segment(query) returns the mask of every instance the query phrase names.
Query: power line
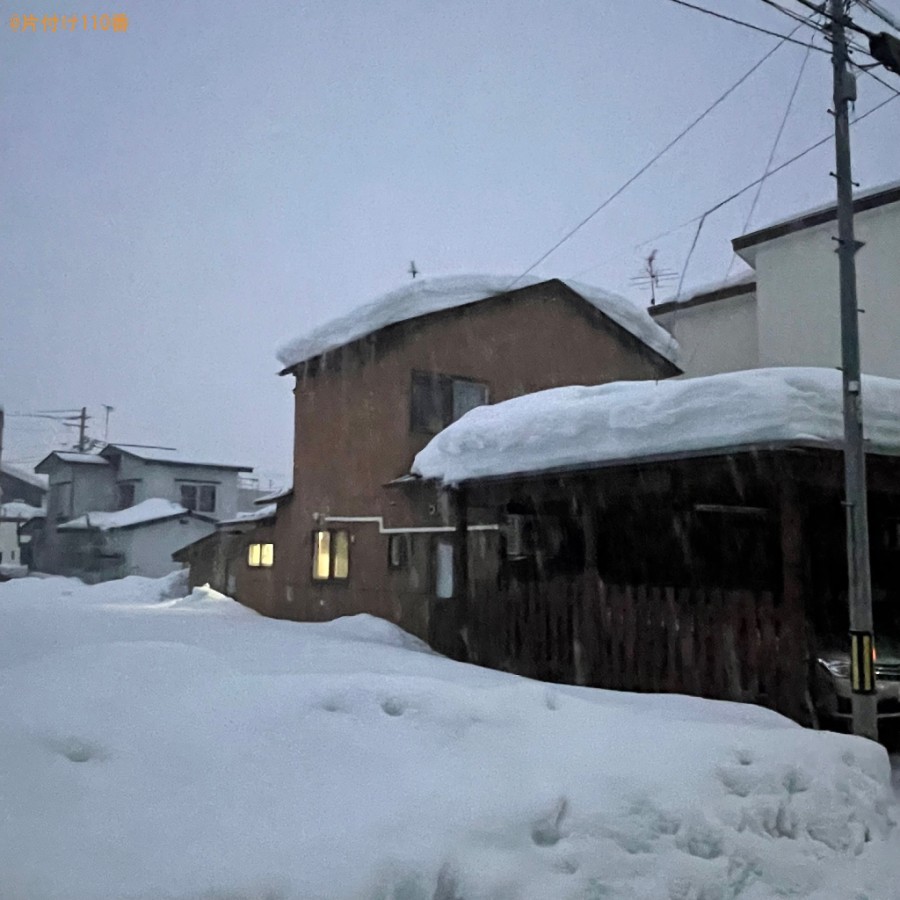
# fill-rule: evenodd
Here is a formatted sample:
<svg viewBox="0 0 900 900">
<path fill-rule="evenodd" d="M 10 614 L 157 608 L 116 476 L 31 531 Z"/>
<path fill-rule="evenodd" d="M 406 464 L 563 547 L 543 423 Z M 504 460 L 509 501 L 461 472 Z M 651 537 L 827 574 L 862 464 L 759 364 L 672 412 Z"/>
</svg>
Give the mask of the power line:
<svg viewBox="0 0 900 900">
<path fill-rule="evenodd" d="M 894 29 L 900 31 L 900 21 L 894 18 L 892 14 L 885 10 L 872 0 L 858 0 L 861 6 L 869 12 Z"/>
<path fill-rule="evenodd" d="M 822 6 L 818 6 L 809 0 L 796 0 L 801 4 L 816 13 L 823 15 L 832 22 L 836 21 L 835 17 Z M 847 15 L 842 17 L 843 27 L 850 29 L 871 38 L 874 33 L 854 23 Z"/>
<path fill-rule="evenodd" d="M 761 194 L 787 123 L 807 65 L 812 47 L 813 35 L 810 39 L 810 44 L 803 59 L 778 128 L 763 171 L 763 177 L 758 186 L 744 224 L 743 231 L 747 231 L 759 201 Z M 725 275 L 726 279 L 730 273 L 736 257 L 734 252 Z M 690 260 L 690 255 L 686 260 L 682 273 L 682 276 Z"/>
<path fill-rule="evenodd" d="M 636 181 L 736 90 L 780 48 L 787 38 L 783 38 L 767 52 L 730 87 L 699 115 L 695 118 L 647 162 L 582 220 L 572 228 L 548 250 L 505 287 L 506 292 L 510 289 L 557 250 Z M 799 24 L 792 33 L 800 29 Z"/>
<path fill-rule="evenodd" d="M 761 33 L 781 39 L 781 41 L 796 44 L 805 48 L 808 45 L 802 41 L 796 40 L 792 38 L 793 32 L 787 35 L 752 24 L 743 20 L 737 19 L 704 7 L 690 3 L 685 0 L 669 0 L 669 2 L 730 22 Z M 814 48 L 821 52 L 828 53 L 824 48 Z"/>
<path fill-rule="evenodd" d="M 762 0 L 762 2 L 778 11 L 794 21 L 805 22 L 805 18 L 801 14 L 787 8 L 772 0 Z M 820 26 L 813 26 L 817 30 L 823 33 L 828 33 Z M 823 9 L 818 11 L 824 15 L 827 15 Z"/>
<path fill-rule="evenodd" d="M 793 20 L 808 24 L 831 41 L 831 27 L 821 27 L 808 22 L 797 13 L 782 6 L 774 0 L 761 0 L 765 4 L 778 10 Z M 849 17 L 843 17 L 843 26 L 854 30 L 870 39 L 877 37 L 874 33 L 861 26 L 857 26 Z M 884 64 L 873 55 L 872 51 L 853 41 L 847 40 L 846 45 L 855 51 L 863 54 L 874 60 L 876 66 Z M 806 7 L 820 14 L 831 21 L 835 18 L 823 7 L 818 7 L 807 0 L 797 0 Z M 890 90 L 896 90 L 892 86 L 870 71 L 869 67 L 857 64 L 853 64 Z M 864 0 L 858 0 L 864 8 L 883 19 L 883 10 L 876 11 L 867 6 Z M 890 23 L 890 19 L 883 20 Z M 819 50 L 822 48 L 813 48 Z"/>
<path fill-rule="evenodd" d="M 701 221 L 710 215 L 758 185 L 765 178 L 776 174 L 830 141 L 834 139 L 834 135 L 830 133 L 791 158 L 780 164 L 769 172 L 767 176 L 756 179 L 712 206 L 700 214 L 666 231 L 639 243 L 636 247 L 643 247 L 650 243 L 656 242 L 677 232 L 688 226 Z M 900 97 L 900 91 L 887 98 L 870 109 L 852 120 L 850 124 L 856 124 L 893 101 Z"/>
</svg>

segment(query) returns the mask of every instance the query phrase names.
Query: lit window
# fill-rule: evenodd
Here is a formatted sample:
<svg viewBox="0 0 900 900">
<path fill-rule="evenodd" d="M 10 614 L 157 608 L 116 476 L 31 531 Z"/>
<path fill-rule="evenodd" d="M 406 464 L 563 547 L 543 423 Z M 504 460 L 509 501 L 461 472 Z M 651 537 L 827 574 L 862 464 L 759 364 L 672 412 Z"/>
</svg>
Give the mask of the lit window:
<svg viewBox="0 0 900 900">
<path fill-rule="evenodd" d="M 274 544 L 270 543 L 253 543 L 248 546 L 248 565 L 251 567 L 271 567 L 274 562 Z"/>
<path fill-rule="evenodd" d="M 313 547 L 312 576 L 314 580 L 343 580 L 349 578 L 349 533 L 345 530 L 323 530 L 314 532 L 313 537 Z"/>
</svg>

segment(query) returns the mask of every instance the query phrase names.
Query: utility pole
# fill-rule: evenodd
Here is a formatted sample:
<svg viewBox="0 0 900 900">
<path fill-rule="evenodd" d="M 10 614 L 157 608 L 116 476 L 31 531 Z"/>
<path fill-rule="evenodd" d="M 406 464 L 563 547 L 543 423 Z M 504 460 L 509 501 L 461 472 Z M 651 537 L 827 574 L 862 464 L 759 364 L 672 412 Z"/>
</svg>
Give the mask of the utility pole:
<svg viewBox="0 0 900 900">
<path fill-rule="evenodd" d="M 866 482 L 855 256 L 860 246 L 854 236 L 853 201 L 848 104 L 856 99 L 855 80 L 848 68 L 848 51 L 845 29 L 845 0 L 829 0 L 833 51 L 833 94 L 835 130 L 838 242 L 840 282 L 841 334 L 844 427 L 845 499 L 847 529 L 848 593 L 851 650 L 852 726 L 854 734 L 877 740 L 878 734 L 874 665 L 874 635 L 868 531 Z"/>
<path fill-rule="evenodd" d="M 87 420 L 86 407 L 82 407 L 80 412 L 79 421 L 79 430 L 78 451 L 84 453 L 86 448 L 86 422 Z"/>
</svg>

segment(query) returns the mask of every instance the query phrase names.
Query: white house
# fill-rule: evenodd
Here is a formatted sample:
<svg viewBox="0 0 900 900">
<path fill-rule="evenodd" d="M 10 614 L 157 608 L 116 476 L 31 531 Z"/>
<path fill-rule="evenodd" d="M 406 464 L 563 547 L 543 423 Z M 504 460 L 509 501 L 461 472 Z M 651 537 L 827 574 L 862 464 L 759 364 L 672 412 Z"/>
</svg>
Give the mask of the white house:
<svg viewBox="0 0 900 900">
<path fill-rule="evenodd" d="M 217 520 L 232 518 L 238 513 L 239 474 L 253 471 L 251 467 L 213 461 L 181 453 L 172 449 L 110 443 L 98 453 L 54 451 L 34 468 L 49 477 L 47 525 L 34 541 L 34 566 L 43 571 L 80 576 L 93 581 L 129 574 L 164 574 L 176 568 L 170 557 L 174 551 L 212 531 Z"/>
<path fill-rule="evenodd" d="M 14 500 L 0 504 L 0 574 L 9 575 L 26 574 L 30 559 L 29 538 L 21 536 L 21 527 L 35 520 L 43 520 L 45 513 L 44 508 L 32 506 L 22 501 Z"/>
<path fill-rule="evenodd" d="M 87 513 L 58 526 L 58 540 L 67 557 L 87 580 L 101 580 L 128 575 L 159 577 L 176 569 L 171 556 L 175 551 L 215 531 L 215 520 L 209 516 L 194 512 L 168 500 L 150 498 L 120 511 Z"/>
<path fill-rule="evenodd" d="M 22 468 L 0 461 L 0 575 L 14 575 L 25 574 L 30 557 L 28 543 L 31 537 L 23 536 L 21 527 L 35 519 L 43 519 L 45 512 L 43 507 L 46 500 L 47 486 L 46 476 L 39 476 Z"/>
<path fill-rule="evenodd" d="M 772 366 L 812 366 L 834 368 L 841 366 L 838 261 L 835 251 L 836 207 L 832 203 L 742 236 L 732 242 L 735 251 L 753 270 L 728 282 L 650 308 L 651 315 L 677 338 L 682 352 L 680 362 L 687 376 Z M 890 185 L 856 194 L 854 202 L 856 239 L 863 245 L 856 257 L 862 370 L 867 373 L 900 378 L 900 249 L 900 181 Z"/>
</svg>

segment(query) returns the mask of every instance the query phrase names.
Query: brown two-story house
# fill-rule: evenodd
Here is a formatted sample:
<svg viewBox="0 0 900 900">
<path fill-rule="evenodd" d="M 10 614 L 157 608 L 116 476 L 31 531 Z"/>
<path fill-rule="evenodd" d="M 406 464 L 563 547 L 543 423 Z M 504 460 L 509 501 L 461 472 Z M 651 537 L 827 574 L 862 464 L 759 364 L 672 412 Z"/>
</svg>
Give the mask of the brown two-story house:
<svg viewBox="0 0 900 900">
<path fill-rule="evenodd" d="M 415 454 L 439 431 L 474 407 L 555 386 L 670 377 L 678 373 L 673 340 L 643 310 L 614 295 L 557 280 L 528 280 L 509 291 L 510 278 L 466 276 L 413 282 L 285 346 L 279 352 L 284 374 L 295 378 L 295 442 L 292 491 L 279 498 L 274 534 L 272 594 L 250 599 L 265 614 L 303 620 L 322 620 L 363 612 L 386 618 L 426 638 L 432 600 L 453 600 L 452 529 L 432 498 L 404 490 L 403 481 Z M 489 538 L 497 523 L 470 524 L 473 541 Z"/>
</svg>

